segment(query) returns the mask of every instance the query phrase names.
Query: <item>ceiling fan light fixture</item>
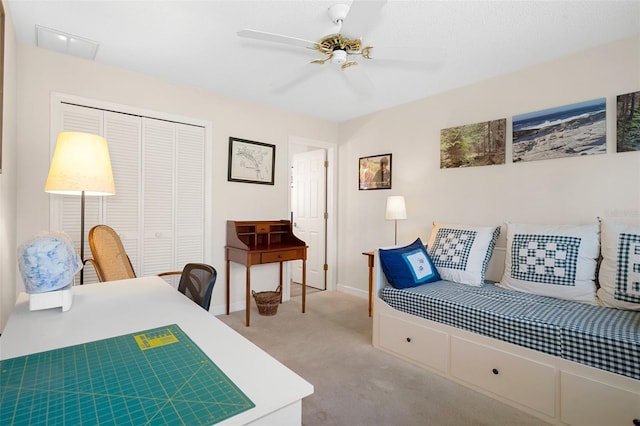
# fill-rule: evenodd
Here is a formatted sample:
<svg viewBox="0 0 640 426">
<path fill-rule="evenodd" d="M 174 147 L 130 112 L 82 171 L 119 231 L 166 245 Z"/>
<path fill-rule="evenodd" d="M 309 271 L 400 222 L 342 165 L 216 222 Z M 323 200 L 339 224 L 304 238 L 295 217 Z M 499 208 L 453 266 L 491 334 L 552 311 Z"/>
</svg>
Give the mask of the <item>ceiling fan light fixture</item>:
<svg viewBox="0 0 640 426">
<path fill-rule="evenodd" d="M 347 59 L 347 51 L 338 49 L 333 51 L 333 54 L 331 60 L 332 63 L 340 65 L 345 63 Z"/>
</svg>

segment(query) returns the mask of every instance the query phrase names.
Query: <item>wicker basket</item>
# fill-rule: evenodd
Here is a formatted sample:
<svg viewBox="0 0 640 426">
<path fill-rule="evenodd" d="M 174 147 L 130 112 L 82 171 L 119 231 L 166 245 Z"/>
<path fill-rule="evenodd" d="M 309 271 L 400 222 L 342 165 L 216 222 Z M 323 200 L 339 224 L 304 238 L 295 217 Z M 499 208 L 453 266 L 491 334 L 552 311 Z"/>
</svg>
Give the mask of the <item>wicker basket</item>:
<svg viewBox="0 0 640 426">
<path fill-rule="evenodd" d="M 252 293 L 254 298 L 260 315 L 267 316 L 271 316 L 276 314 L 281 298 L 280 287 L 278 287 L 277 291 L 270 291 L 256 292 L 252 290 Z"/>
</svg>

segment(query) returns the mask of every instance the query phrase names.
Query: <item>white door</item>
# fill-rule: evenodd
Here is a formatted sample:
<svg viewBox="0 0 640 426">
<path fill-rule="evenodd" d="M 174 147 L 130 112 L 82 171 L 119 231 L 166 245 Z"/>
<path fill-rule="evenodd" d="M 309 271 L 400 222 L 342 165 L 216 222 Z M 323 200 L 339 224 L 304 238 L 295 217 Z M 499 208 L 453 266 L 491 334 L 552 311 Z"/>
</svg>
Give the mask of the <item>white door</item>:
<svg viewBox="0 0 640 426">
<path fill-rule="evenodd" d="M 326 207 L 326 170 L 325 166 L 326 152 L 323 148 L 294 155 L 292 163 L 292 210 L 293 230 L 294 234 L 308 245 L 306 269 L 306 285 L 324 290 L 326 286 L 325 271 L 324 267 L 326 260 L 326 221 L 325 217 Z M 292 281 L 302 283 L 302 261 L 296 261 L 292 270 Z"/>
</svg>

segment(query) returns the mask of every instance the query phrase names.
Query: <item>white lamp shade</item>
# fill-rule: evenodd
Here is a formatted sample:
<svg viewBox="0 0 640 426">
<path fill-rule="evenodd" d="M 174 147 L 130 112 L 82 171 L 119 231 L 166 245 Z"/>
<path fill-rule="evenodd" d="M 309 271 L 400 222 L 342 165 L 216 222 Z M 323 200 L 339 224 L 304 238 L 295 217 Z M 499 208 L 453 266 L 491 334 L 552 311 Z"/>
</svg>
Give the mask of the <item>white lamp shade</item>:
<svg viewBox="0 0 640 426">
<path fill-rule="evenodd" d="M 85 195 L 110 195 L 115 194 L 115 188 L 107 142 L 105 138 L 92 134 L 76 132 L 60 132 L 58 137 L 45 188 L 45 192 L 69 195 L 79 195 L 84 191 Z"/>
<path fill-rule="evenodd" d="M 407 216 L 404 196 L 390 196 L 387 198 L 386 211 L 386 216 L 385 216 L 387 220 L 400 220 L 407 219 Z"/>
</svg>

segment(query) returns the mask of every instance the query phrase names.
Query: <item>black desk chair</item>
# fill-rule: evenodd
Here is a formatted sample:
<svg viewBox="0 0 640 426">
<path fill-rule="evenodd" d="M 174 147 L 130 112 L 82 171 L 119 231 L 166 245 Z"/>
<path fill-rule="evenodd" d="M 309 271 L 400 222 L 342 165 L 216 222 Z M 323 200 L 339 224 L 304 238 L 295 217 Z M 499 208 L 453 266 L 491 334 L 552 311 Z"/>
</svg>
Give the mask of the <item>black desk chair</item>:
<svg viewBox="0 0 640 426">
<path fill-rule="evenodd" d="M 178 291 L 182 293 L 188 297 L 203 308 L 208 311 L 210 306 L 212 293 L 217 277 L 217 270 L 210 265 L 197 263 L 190 263 L 184 266 L 178 286 Z"/>
</svg>

